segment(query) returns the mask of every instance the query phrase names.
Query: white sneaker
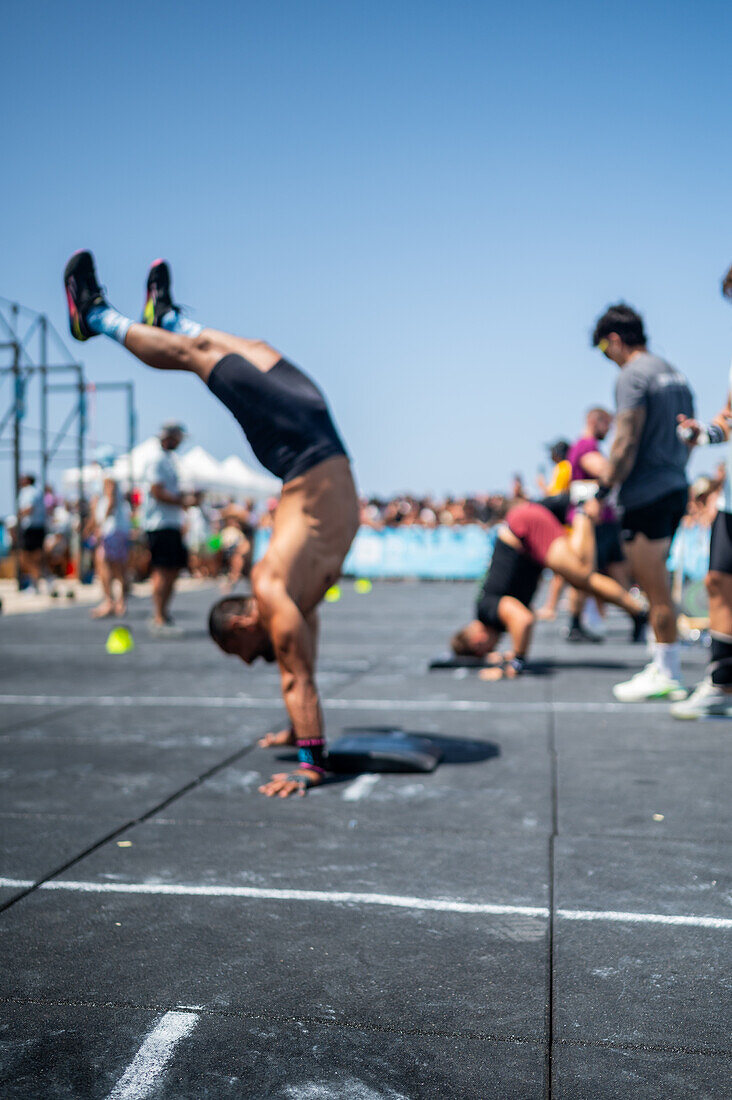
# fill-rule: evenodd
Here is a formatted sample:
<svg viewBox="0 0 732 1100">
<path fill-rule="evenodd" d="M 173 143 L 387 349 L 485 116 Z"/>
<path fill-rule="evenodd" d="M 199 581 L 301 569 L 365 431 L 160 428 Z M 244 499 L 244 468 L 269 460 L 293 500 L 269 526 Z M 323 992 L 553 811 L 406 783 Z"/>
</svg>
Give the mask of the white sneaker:
<svg viewBox="0 0 732 1100">
<path fill-rule="evenodd" d="M 652 662 L 628 681 L 617 684 L 613 687 L 613 693 L 616 699 L 621 702 L 639 702 L 657 700 L 664 700 L 673 701 L 685 699 L 687 692 L 681 683 L 666 675 L 655 663 Z"/>
<path fill-rule="evenodd" d="M 732 694 L 726 693 L 707 678 L 698 684 L 694 691 L 683 701 L 675 703 L 670 707 L 670 714 L 676 719 L 695 719 L 708 716 L 719 716 L 732 717 Z"/>
</svg>

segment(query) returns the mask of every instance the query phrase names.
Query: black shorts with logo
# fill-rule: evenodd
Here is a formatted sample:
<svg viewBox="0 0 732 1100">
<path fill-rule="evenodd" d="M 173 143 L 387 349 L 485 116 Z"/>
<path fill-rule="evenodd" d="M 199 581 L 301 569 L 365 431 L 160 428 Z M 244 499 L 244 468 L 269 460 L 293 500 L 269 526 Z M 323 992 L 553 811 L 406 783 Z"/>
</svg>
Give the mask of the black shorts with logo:
<svg viewBox="0 0 732 1100">
<path fill-rule="evenodd" d="M 622 538 L 624 542 L 631 542 L 639 532 L 650 540 L 672 539 L 687 509 L 688 490 L 684 488 L 675 491 L 635 509 L 625 509 L 622 522 Z"/>
<path fill-rule="evenodd" d="M 179 570 L 187 567 L 188 561 L 188 554 L 179 529 L 161 529 L 147 533 L 148 543 L 151 555 L 151 563 L 153 568 Z"/>
<path fill-rule="evenodd" d="M 46 528 L 31 526 L 21 531 L 20 541 L 21 549 L 26 552 L 34 552 L 43 548 Z"/>
</svg>

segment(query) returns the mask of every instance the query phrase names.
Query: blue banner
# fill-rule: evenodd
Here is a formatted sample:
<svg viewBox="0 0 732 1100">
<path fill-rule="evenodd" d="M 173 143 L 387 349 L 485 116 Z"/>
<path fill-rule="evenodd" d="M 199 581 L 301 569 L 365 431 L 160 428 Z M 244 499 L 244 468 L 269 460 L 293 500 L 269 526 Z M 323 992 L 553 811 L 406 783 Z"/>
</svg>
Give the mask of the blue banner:
<svg viewBox="0 0 732 1100">
<path fill-rule="evenodd" d="M 407 577 L 426 579 L 480 579 L 484 574 L 491 557 L 497 531 L 496 527 L 487 530 L 477 525 L 430 528 L 412 527 L 379 530 L 363 527 L 359 530 L 344 564 L 343 574 L 373 579 Z M 668 566 L 673 573 L 682 568 L 685 578 L 701 580 L 708 570 L 710 528 L 684 527 L 678 530 L 671 547 Z M 266 530 L 255 533 L 255 561 L 262 557 L 269 542 L 270 532 Z"/>
<path fill-rule="evenodd" d="M 343 574 L 368 578 L 386 578 L 411 577 L 425 579 L 477 579 L 483 576 L 492 553 L 497 528 L 487 530 L 477 525 L 450 527 L 429 528 L 413 527 L 379 530 L 363 527 L 359 529 L 343 567 Z M 261 558 L 269 541 L 270 531 L 258 531 L 255 540 L 255 560 Z"/>
</svg>

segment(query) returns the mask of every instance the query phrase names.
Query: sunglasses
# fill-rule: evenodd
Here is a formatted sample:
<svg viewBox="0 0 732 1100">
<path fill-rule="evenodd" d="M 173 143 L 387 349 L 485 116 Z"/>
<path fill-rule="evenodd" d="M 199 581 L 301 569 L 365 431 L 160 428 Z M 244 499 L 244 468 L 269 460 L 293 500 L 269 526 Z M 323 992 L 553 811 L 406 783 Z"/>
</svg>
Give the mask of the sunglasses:
<svg viewBox="0 0 732 1100">
<path fill-rule="evenodd" d="M 604 355 L 609 347 L 609 341 L 605 338 L 598 341 L 597 347 Z"/>
</svg>

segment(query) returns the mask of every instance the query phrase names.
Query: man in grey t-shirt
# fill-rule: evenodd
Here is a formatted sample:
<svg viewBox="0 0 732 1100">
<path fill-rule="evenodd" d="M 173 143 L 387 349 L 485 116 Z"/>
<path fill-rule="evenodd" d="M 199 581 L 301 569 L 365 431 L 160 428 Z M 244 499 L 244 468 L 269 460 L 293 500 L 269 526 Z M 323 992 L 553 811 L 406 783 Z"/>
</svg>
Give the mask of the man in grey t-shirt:
<svg viewBox="0 0 732 1100">
<path fill-rule="evenodd" d="M 617 416 L 615 438 L 611 449 L 609 473 L 600 486 L 599 497 L 606 496 L 615 485 L 619 487 L 618 500 L 623 508 L 622 533 L 624 548 L 635 580 L 646 593 L 650 606 L 650 622 L 656 638 L 653 661 L 632 679 L 613 688 L 616 699 L 629 702 L 666 698 L 672 701 L 686 696 L 681 681 L 680 658 L 670 583 L 666 565 L 671 540 L 686 509 L 688 488 L 685 470 L 690 449 L 677 438 L 676 427 L 679 416 L 693 416 L 693 397 L 686 378 L 666 361 L 648 352 L 642 317 L 624 303 L 609 307 L 596 323 L 592 343 L 621 368 L 616 387 Z"/>
</svg>

